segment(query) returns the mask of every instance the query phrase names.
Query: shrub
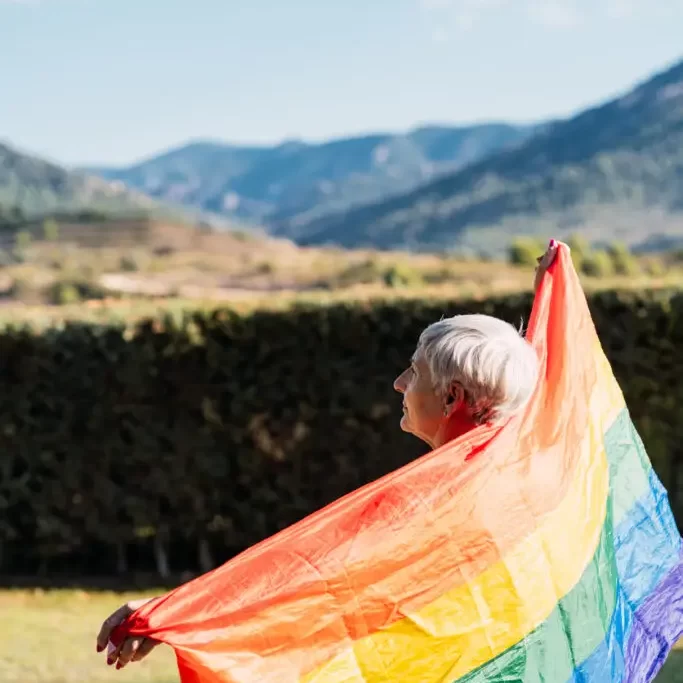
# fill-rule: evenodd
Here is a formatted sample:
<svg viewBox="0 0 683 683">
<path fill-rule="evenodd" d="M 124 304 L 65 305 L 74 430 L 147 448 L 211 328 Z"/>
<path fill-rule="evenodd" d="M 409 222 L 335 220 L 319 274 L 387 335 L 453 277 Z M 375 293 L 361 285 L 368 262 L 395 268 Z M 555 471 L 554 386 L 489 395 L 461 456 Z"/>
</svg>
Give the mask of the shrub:
<svg viewBox="0 0 683 683">
<path fill-rule="evenodd" d="M 339 273 L 334 280 L 333 285 L 340 287 L 349 287 L 360 284 L 369 284 L 383 281 L 385 270 L 381 265 L 377 259 L 369 258 L 357 263 L 351 264 Z"/>
<path fill-rule="evenodd" d="M 272 274 L 276 271 L 274 264 L 269 261 L 262 261 L 258 263 L 255 269 L 256 274 L 263 275 L 267 275 Z"/>
<path fill-rule="evenodd" d="M 648 276 L 657 278 L 666 275 L 667 271 L 667 267 L 663 259 L 654 256 L 646 259 L 641 263 L 641 267 Z"/>
<path fill-rule="evenodd" d="M 17 250 L 23 251 L 29 247 L 32 242 L 32 238 L 31 233 L 27 230 L 21 230 L 16 233 L 15 238 L 15 246 Z"/>
<path fill-rule="evenodd" d="M 59 225 L 56 220 L 52 219 L 46 219 L 43 223 L 43 235 L 45 240 L 49 242 L 56 242 L 59 238 Z"/>
<path fill-rule="evenodd" d="M 636 257 L 632 255 L 628 248 L 622 244 L 616 243 L 611 245 L 608 250 L 613 263 L 615 273 L 619 275 L 632 276 L 640 274 L 641 270 L 640 265 Z"/>
<path fill-rule="evenodd" d="M 51 293 L 51 302 L 58 305 L 70 305 L 80 302 L 82 299 L 78 288 L 72 283 L 59 283 L 55 285 Z"/>
<path fill-rule="evenodd" d="M 578 234 L 571 234 L 566 240 L 566 244 L 570 247 L 572 260 L 575 268 L 579 271 L 583 271 L 583 262 L 588 257 L 591 250 L 589 242 L 582 236 Z"/>
<path fill-rule="evenodd" d="M 102 287 L 93 281 L 82 279 L 72 280 L 58 281 L 48 288 L 47 297 L 49 303 L 60 305 L 68 305 L 88 300 L 97 300 L 105 298 L 106 292 Z"/>
<path fill-rule="evenodd" d="M 418 286 L 424 283 L 424 279 L 420 273 L 406 264 L 396 264 L 389 267 L 384 273 L 384 281 L 387 286 L 392 287 Z"/>
<path fill-rule="evenodd" d="M 426 449 L 399 429 L 400 399 L 392 389 L 393 379 L 407 364 L 421 330 L 444 315 L 480 311 L 516 323 L 530 314 L 531 296 L 519 295 L 480 302 L 410 301 L 303 308 L 280 312 L 259 312 L 243 316 L 227 309 L 151 319 L 134 328 L 73 324 L 39 334 L 26 328 L 0 332 L 0 446 L 3 456 L 0 478 L 0 570 L 17 573 L 45 572 L 100 573 L 199 569 L 199 555 L 219 563 L 348 492 L 411 461 Z M 599 293 L 589 298 L 594 321 L 655 467 L 669 491 L 679 521 L 683 512 L 677 483 L 683 443 L 683 296 L 679 293 L 613 293 Z"/>
<path fill-rule="evenodd" d="M 524 237 L 514 239 L 508 251 L 508 259 L 511 264 L 525 266 L 536 266 L 538 257 L 543 255 L 547 248 L 547 243 L 534 238 Z"/>
<path fill-rule="evenodd" d="M 596 250 L 585 255 L 582 260 L 581 269 L 584 274 L 591 277 L 601 278 L 613 275 L 615 270 L 613 262 L 609 255 L 606 251 Z"/>
<path fill-rule="evenodd" d="M 124 255 L 120 258 L 119 265 L 120 270 L 124 272 L 135 272 L 139 271 L 140 267 L 138 260 L 133 253 Z"/>
</svg>

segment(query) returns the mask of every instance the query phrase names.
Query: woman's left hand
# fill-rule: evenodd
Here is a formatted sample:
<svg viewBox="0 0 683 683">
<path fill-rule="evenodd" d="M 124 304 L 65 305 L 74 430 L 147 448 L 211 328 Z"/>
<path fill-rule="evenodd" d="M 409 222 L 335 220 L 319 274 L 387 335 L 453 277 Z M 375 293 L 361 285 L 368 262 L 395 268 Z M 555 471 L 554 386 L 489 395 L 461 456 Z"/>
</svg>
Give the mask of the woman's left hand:
<svg viewBox="0 0 683 683">
<path fill-rule="evenodd" d="M 547 251 L 537 259 L 538 264 L 535 272 L 534 287 L 534 291 L 537 291 L 545 273 L 553 262 L 557 254 L 558 248 L 557 240 L 551 239 Z"/>
<path fill-rule="evenodd" d="M 97 637 L 97 651 L 101 652 L 109 647 L 107 654 L 107 663 L 111 665 L 116 664 L 116 669 L 121 669 L 129 663 L 141 661 L 160 643 L 151 639 L 139 637 L 128 637 L 116 648 L 110 646 L 109 641 L 112 631 L 138 609 L 151 600 L 151 598 L 126 603 L 118 609 L 104 621 Z"/>
</svg>

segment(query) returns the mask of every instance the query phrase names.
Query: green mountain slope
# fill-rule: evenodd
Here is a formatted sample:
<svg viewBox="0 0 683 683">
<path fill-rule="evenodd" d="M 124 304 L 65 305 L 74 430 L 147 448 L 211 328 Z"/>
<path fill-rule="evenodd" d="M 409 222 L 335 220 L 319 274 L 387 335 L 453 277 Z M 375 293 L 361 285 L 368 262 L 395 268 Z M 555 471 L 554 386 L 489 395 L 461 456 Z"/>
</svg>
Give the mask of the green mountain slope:
<svg viewBox="0 0 683 683">
<path fill-rule="evenodd" d="M 7 145 L 0 143 L 0 205 L 7 207 L 17 207 L 28 217 L 55 212 L 73 212 L 87 210 L 95 210 L 113 214 L 123 214 L 154 210 L 157 204 L 140 193 L 128 189 L 120 183 L 115 183 L 69 171 L 62 167 L 28 154 L 23 153 Z"/>
</svg>

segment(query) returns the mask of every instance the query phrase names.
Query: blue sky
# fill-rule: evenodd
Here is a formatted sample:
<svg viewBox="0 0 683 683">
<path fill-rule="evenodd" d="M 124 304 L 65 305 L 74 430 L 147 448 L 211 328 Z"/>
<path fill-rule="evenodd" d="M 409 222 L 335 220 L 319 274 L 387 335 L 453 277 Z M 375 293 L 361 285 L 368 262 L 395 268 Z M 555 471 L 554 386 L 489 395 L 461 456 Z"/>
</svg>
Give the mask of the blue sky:
<svg viewBox="0 0 683 683">
<path fill-rule="evenodd" d="M 683 0 L 356 0 L 0 0 L 0 139 L 67 164 L 131 162 L 190 139 L 207 138 L 243 143 L 266 143 L 294 137 L 313 140 L 361 132 L 402 130 L 424 122 L 465 123 L 484 120 L 530 121 L 565 115 L 618 93 L 682 57 Z"/>
</svg>

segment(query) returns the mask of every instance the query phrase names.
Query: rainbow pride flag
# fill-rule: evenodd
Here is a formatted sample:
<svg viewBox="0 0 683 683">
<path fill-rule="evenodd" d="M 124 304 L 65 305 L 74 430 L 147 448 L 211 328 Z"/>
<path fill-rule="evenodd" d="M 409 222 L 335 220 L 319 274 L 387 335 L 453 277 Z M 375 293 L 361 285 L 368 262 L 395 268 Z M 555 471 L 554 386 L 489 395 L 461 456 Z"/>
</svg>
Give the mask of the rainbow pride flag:
<svg viewBox="0 0 683 683">
<path fill-rule="evenodd" d="M 652 681 L 676 641 L 683 635 L 683 570 L 680 538 L 665 492 L 651 466 L 598 339 L 566 245 L 562 246 L 536 297 L 528 332 L 542 362 L 542 377 L 527 410 L 501 427 L 482 427 L 338 501 L 249 550 L 219 568 L 145 605 L 114 634 L 114 643 L 127 633 L 151 637 L 174 647 L 182 683 L 470 683 Z"/>
</svg>

